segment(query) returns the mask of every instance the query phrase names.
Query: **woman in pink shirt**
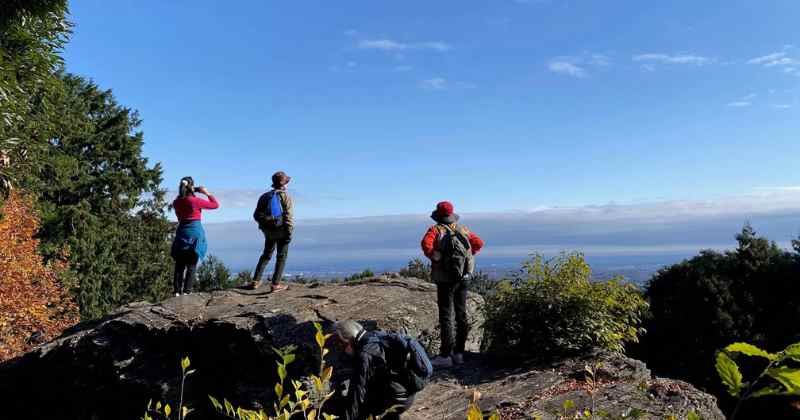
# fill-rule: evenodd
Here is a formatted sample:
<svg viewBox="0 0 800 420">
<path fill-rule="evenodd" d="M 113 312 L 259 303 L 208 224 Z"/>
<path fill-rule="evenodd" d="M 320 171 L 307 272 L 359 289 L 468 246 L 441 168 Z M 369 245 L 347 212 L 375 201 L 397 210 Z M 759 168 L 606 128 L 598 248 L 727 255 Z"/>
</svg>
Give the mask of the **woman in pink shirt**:
<svg viewBox="0 0 800 420">
<path fill-rule="evenodd" d="M 216 209 L 220 206 L 214 196 L 210 194 L 206 188 L 201 186 L 195 188 L 193 178 L 185 177 L 180 180 L 179 195 L 172 204 L 179 222 L 172 248 L 171 255 L 175 261 L 174 284 L 174 290 L 175 296 L 191 293 L 198 261 L 203 259 L 207 250 L 206 235 L 201 223 L 202 209 Z M 207 199 L 200 198 L 195 196 L 195 191 L 205 195 Z"/>
</svg>

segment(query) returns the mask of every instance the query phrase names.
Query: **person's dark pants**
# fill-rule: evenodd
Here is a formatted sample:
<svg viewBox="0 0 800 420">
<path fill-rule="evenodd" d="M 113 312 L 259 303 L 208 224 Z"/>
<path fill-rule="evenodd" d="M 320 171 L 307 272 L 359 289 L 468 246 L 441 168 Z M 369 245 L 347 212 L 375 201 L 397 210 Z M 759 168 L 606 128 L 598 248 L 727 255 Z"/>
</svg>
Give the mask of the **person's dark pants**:
<svg viewBox="0 0 800 420">
<path fill-rule="evenodd" d="M 463 353 L 465 349 L 465 345 L 469 330 L 467 315 L 467 289 L 466 282 L 462 280 L 442 282 L 437 284 L 437 299 L 439 314 L 439 320 L 441 339 L 440 355 L 447 358 L 455 353 Z"/>
<path fill-rule="evenodd" d="M 410 395 L 404 386 L 396 381 L 391 380 L 387 383 L 373 384 L 373 387 L 377 385 L 383 389 L 375 389 L 371 387 L 366 400 L 359 410 L 358 420 L 367 419 L 369 415 L 378 416 L 382 416 L 382 419 L 391 420 L 399 420 L 401 414 L 409 409 L 413 405 L 415 394 Z M 350 407 L 345 405 L 349 400 L 343 393 L 346 388 L 349 393 L 349 380 L 346 380 L 342 383 L 338 384 L 340 388 L 327 406 L 331 412 L 343 419 L 347 416 L 346 412 Z M 393 412 L 385 414 L 391 407 L 395 407 Z M 387 385 L 387 389 L 382 387 Z"/>
<path fill-rule="evenodd" d="M 193 251 L 189 250 L 180 252 L 175 258 L 174 282 L 173 280 L 174 293 L 191 293 L 196 271 L 198 260 L 198 255 Z"/>
<path fill-rule="evenodd" d="M 382 415 L 381 420 L 399 420 L 401 414 L 409 409 L 412 405 L 414 401 L 414 394 L 410 395 L 403 385 L 394 381 L 390 381 L 389 388 L 383 395 L 377 396 L 378 400 L 371 411 L 376 416 Z M 383 415 L 383 413 L 392 408 L 395 407 L 393 412 Z"/>
<path fill-rule="evenodd" d="M 274 231 L 263 231 L 265 238 L 264 250 L 257 264 L 253 279 L 256 284 L 260 284 L 261 278 L 264 270 L 268 264 L 277 247 L 276 263 L 271 283 L 275 285 L 279 284 L 282 278 L 288 254 L 288 250 L 291 239 L 291 235 L 287 229 L 281 229 Z"/>
</svg>

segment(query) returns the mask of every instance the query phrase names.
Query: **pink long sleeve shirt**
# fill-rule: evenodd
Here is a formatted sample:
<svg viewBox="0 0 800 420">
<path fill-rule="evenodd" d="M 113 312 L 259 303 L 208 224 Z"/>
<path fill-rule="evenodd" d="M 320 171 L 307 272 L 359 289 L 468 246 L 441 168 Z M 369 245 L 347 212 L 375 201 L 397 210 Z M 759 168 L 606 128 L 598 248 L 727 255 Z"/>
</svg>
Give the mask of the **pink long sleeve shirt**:
<svg viewBox="0 0 800 420">
<path fill-rule="evenodd" d="M 202 209 L 216 209 L 220 206 L 214 196 L 209 195 L 208 200 L 194 196 L 180 197 L 176 198 L 173 202 L 173 206 L 177 217 L 180 222 L 189 221 L 201 220 L 201 215 Z"/>
</svg>

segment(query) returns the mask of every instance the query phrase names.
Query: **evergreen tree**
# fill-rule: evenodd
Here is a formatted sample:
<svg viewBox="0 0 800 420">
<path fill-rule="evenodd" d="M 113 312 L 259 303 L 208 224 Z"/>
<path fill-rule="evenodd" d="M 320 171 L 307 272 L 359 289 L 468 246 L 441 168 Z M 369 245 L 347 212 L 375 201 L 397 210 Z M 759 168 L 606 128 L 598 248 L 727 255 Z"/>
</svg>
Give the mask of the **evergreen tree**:
<svg viewBox="0 0 800 420">
<path fill-rule="evenodd" d="M 78 76 L 60 75 L 63 88 L 56 105 L 64 122 L 56 131 L 41 159 L 37 179 L 30 181 L 40 193 L 40 202 L 43 212 L 42 238 L 44 255 L 53 255 L 66 245 L 71 256 L 71 267 L 79 279 L 79 286 L 75 291 L 82 315 L 87 318 L 95 318 L 130 300 L 164 298 L 169 290 L 171 263 L 169 252 L 169 237 L 172 229 L 164 213 L 164 191 L 160 189 L 161 171 L 160 165 L 149 166 L 146 158 L 142 157 L 143 134 L 136 130 L 141 122 L 136 113 L 118 104 L 109 90 L 101 90 L 94 84 Z"/>
</svg>

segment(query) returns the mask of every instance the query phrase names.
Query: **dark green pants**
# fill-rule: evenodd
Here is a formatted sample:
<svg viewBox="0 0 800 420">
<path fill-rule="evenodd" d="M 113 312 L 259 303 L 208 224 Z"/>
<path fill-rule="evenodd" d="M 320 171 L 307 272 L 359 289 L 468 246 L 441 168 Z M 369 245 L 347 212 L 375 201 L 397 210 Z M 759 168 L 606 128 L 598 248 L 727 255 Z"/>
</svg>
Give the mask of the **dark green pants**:
<svg viewBox="0 0 800 420">
<path fill-rule="evenodd" d="M 275 285 L 279 284 L 282 278 L 288 254 L 288 250 L 291 239 L 291 231 L 287 228 L 280 228 L 273 231 L 262 230 L 265 238 L 264 249 L 257 264 L 253 278 L 257 285 L 260 281 L 264 270 L 268 264 L 271 258 L 273 253 L 277 250 L 275 269 L 272 278 L 272 284 Z"/>
</svg>

